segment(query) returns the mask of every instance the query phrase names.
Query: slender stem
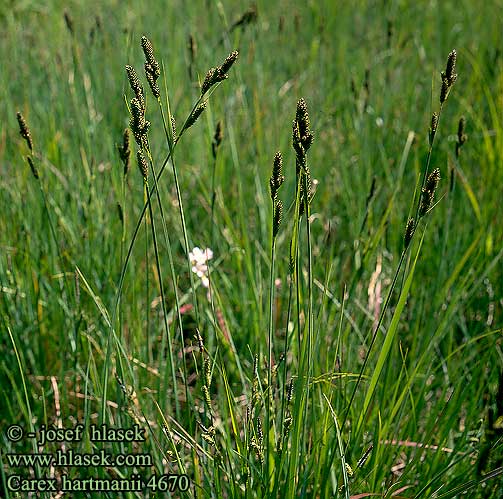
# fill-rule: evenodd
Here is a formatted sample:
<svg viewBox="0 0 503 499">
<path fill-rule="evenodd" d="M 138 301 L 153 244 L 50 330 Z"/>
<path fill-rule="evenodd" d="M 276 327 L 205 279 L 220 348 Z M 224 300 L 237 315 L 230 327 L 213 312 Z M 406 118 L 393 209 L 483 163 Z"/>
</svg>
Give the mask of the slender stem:
<svg viewBox="0 0 503 499">
<path fill-rule="evenodd" d="M 271 405 L 273 401 L 272 386 L 272 370 L 273 348 L 273 310 L 274 288 L 275 260 L 275 254 L 276 238 L 274 234 L 275 214 L 275 209 L 277 201 L 274 200 L 272 206 L 272 227 L 271 256 L 270 282 L 269 295 L 269 316 L 268 339 L 268 382 L 266 402 L 266 441 L 265 450 L 266 454 L 265 459 L 265 465 L 266 483 L 269 484 L 269 466 L 271 415 Z"/>
<path fill-rule="evenodd" d="M 157 272 L 158 273 L 159 285 L 161 296 L 161 301 L 163 313 L 163 320 L 168 342 L 169 358 L 171 370 L 171 374 L 173 379 L 173 388 L 175 400 L 175 404 L 177 417 L 180 417 L 180 409 L 175 368 L 173 355 L 172 340 L 167 318 L 168 316 L 166 305 L 166 301 L 164 289 L 162 269 L 160 263 L 155 225 L 155 221 L 153 216 L 152 203 L 148 198 L 149 211 L 151 222 L 151 226 L 154 248 Z M 145 149 L 146 150 L 152 170 L 154 182 L 156 182 L 155 168 L 150 149 L 147 142 Z M 162 205 L 160 198 L 159 190 L 156 188 L 155 190 L 164 225 L 165 225 L 164 215 Z M 159 378 L 159 390 L 162 394 L 163 399 L 166 395 L 166 390 L 161 390 L 161 378 Z"/>
</svg>

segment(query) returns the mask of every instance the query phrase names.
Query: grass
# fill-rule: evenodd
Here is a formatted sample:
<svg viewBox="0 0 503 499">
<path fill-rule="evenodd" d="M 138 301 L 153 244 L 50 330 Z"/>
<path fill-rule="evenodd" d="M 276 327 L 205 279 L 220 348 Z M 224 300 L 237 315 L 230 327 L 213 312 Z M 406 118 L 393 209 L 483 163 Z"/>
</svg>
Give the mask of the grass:
<svg viewBox="0 0 503 499">
<path fill-rule="evenodd" d="M 110 2 L 73 2 L 69 7 L 56 0 L 43 7 L 32 1 L 0 6 L 3 36 L 0 111 L 3 125 L 0 134 L 0 286 L 1 486 L 4 497 L 29 497 L 34 492 L 12 490 L 12 474 L 25 477 L 127 479 L 139 474 L 150 486 L 122 493 L 121 497 L 302 497 L 499 498 L 503 472 L 502 422 L 503 378 L 503 240 L 501 198 L 503 144 L 501 30 L 491 21 L 503 12 L 500 2 L 400 6 L 389 2 L 278 4 L 151 2 L 141 7 Z M 152 462 L 88 467 L 13 465 L 11 453 L 55 453 L 71 449 L 80 454 L 148 454 Z M 138 145 L 131 133 L 128 174 L 120 152 L 134 97 L 124 67 L 135 67 L 146 95 L 145 119 L 152 122 L 142 146 L 149 174 L 143 179 L 136 164 Z M 86 427 L 82 440 L 37 444 L 32 438 L 9 439 L 8 425 L 18 424 L 27 432 L 45 427 L 73 428 L 80 423 Z M 91 425 L 145 429 L 145 441 L 91 441 L 88 430 Z M 159 99 L 153 96 L 143 70 L 142 34 L 150 39 L 160 66 Z M 457 79 L 440 111 L 441 71 L 452 48 L 457 48 Z M 200 95 L 207 70 L 219 66 L 235 48 L 240 54 L 225 78 Z M 427 175 L 439 167 L 441 177 L 428 213 L 420 205 L 435 182 Z M 19 131 L 16 113 L 24 115 L 33 141 L 33 154 Z M 193 247 L 214 251 L 208 262 L 189 261 Z M 118 492 L 74 492 L 75 497 L 118 497 Z M 170 493 L 168 474 L 186 474 Z M 207 106 L 189 128 L 190 116 L 207 99 Z M 430 134 L 432 112 L 440 113 L 436 134 Z M 272 167 L 277 150 L 282 153 L 282 173 Z M 414 221 L 404 246 L 405 226 L 411 217 Z M 271 203 L 269 181 L 279 188 Z M 461 115 L 466 119 L 464 131 L 457 133 Z M 25 158 L 31 157 L 38 179 Z"/>
</svg>

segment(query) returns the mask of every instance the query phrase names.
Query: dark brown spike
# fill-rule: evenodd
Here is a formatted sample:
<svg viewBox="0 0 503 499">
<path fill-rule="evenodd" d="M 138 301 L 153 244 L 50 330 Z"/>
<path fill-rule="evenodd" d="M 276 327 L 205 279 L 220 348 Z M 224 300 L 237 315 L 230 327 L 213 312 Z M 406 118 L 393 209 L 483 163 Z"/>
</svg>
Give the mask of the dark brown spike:
<svg viewBox="0 0 503 499">
<path fill-rule="evenodd" d="M 407 249 L 412 239 L 414 233 L 415 227 L 415 223 L 414 218 L 410 218 L 407 223 L 406 226 L 404 237 L 404 248 Z"/>
<path fill-rule="evenodd" d="M 453 84 L 457 77 L 457 74 L 455 74 L 457 55 L 456 50 L 453 50 L 449 53 L 447 63 L 446 65 L 445 76 L 450 87 Z"/>
<path fill-rule="evenodd" d="M 223 74 L 227 74 L 228 72 L 236 61 L 238 59 L 239 53 L 236 49 L 228 55 L 222 64 L 218 69 L 219 73 Z"/>
<path fill-rule="evenodd" d="M 440 104 L 443 104 L 447 99 L 449 92 L 449 85 L 447 80 L 443 78 L 442 83 L 440 95 Z"/>
<path fill-rule="evenodd" d="M 201 86 L 201 95 L 204 95 L 216 82 L 216 78 L 215 76 L 217 72 L 217 68 L 214 68 L 214 67 L 209 69 Z"/>
<path fill-rule="evenodd" d="M 434 193 L 437 187 L 441 177 L 439 168 L 435 168 L 428 176 L 425 185 L 424 190 L 429 192 L 433 192 Z"/>
<path fill-rule="evenodd" d="M 424 187 L 422 191 L 421 196 L 419 211 L 419 217 L 424 216 L 430 209 L 432 205 L 434 197 L 435 192 L 437 188 L 440 178 L 440 171 L 437 167 L 429 174 Z"/>
<path fill-rule="evenodd" d="M 17 119 L 21 136 L 24 138 L 31 152 L 32 150 L 33 153 L 33 143 L 29 128 L 23 116 L 20 112 L 17 112 Z"/>
<path fill-rule="evenodd" d="M 309 134 L 310 122 L 307 107 L 306 101 L 302 98 L 297 102 L 296 119 L 299 129 L 300 138 L 303 143 L 305 139 Z"/>
</svg>

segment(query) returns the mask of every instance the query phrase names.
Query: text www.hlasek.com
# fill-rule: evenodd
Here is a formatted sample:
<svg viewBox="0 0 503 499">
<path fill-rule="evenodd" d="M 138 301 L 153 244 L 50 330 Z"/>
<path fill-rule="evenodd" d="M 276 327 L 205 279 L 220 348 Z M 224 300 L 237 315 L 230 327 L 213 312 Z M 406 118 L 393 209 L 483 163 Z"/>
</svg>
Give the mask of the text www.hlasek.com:
<svg viewBox="0 0 503 499">
<path fill-rule="evenodd" d="M 31 454 L 7 454 L 7 459 L 10 467 L 14 467 L 39 466 L 43 468 L 52 466 L 59 467 L 66 467 L 91 466 L 95 467 L 118 466 L 131 466 L 148 467 L 153 465 L 152 458 L 149 454 L 121 454 L 113 455 L 102 450 L 97 453 L 88 454 L 76 453 L 72 450 L 65 451 L 59 450 L 54 454 L 47 453 Z"/>
</svg>

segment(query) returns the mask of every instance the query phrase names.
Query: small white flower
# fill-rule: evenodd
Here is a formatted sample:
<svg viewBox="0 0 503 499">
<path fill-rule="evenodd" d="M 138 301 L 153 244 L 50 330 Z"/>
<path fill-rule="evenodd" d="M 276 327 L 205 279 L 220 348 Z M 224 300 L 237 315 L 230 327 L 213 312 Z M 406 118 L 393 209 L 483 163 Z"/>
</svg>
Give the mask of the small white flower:
<svg viewBox="0 0 503 499">
<path fill-rule="evenodd" d="M 213 251 L 208 248 L 202 250 L 198 247 L 194 247 L 192 251 L 189 253 L 189 257 L 191 265 L 192 265 L 191 270 L 201 279 L 201 283 L 204 287 L 209 288 L 209 280 L 207 274 L 208 270 L 207 261 L 213 258 Z"/>
</svg>

